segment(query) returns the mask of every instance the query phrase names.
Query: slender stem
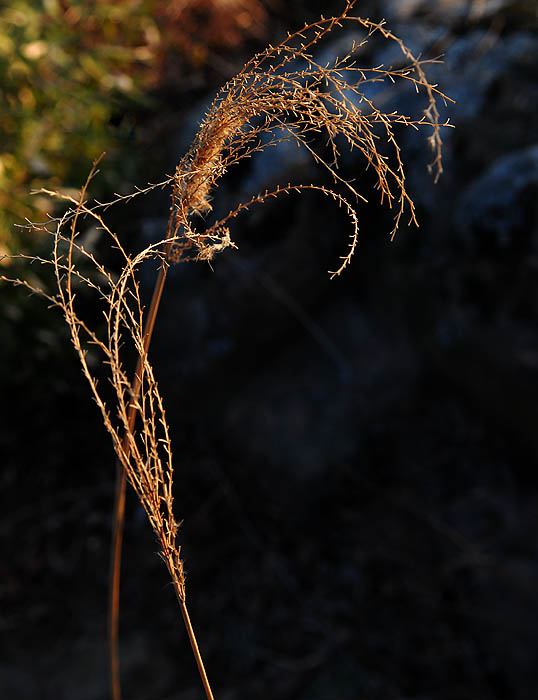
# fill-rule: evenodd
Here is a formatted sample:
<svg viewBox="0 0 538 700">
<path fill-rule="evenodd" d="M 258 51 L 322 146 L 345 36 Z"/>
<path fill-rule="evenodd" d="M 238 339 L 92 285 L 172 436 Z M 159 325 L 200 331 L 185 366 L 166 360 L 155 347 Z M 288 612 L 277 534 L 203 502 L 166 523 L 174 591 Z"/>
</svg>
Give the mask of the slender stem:
<svg viewBox="0 0 538 700">
<path fill-rule="evenodd" d="M 125 511 L 126 473 L 121 463 L 117 459 L 116 464 L 116 495 L 114 507 L 114 515 L 111 560 L 108 635 L 109 643 L 111 695 L 113 700 L 121 700 L 121 689 L 119 665 L 119 611 L 120 589 L 121 559 Z M 164 261 L 159 271 L 145 323 L 143 334 L 143 352 L 138 359 L 132 386 L 132 399 L 128 413 L 128 431 L 133 432 L 136 416 L 136 402 L 141 388 L 144 359 L 148 351 L 163 290 L 168 268 L 168 264 Z M 127 431 L 123 439 L 123 451 L 128 459 L 131 448 Z"/>
<path fill-rule="evenodd" d="M 191 646 L 197 665 L 207 699 L 208 700 L 214 700 L 214 698 L 207 676 L 201 655 L 198 646 L 184 597 L 182 599 L 176 591 L 180 605 L 181 611 Z"/>
<path fill-rule="evenodd" d="M 116 496 L 115 500 L 111 563 L 109 611 L 109 644 L 111 695 L 112 700 L 121 700 L 121 689 L 119 663 L 119 617 L 121 558 L 125 513 L 126 471 L 122 464 L 117 460 Z M 132 385 L 132 398 L 128 412 L 128 429 L 123 437 L 122 448 L 127 460 L 130 454 L 129 434 L 133 432 L 136 418 L 136 404 L 142 385 L 144 363 L 150 344 L 168 270 L 168 263 L 163 261 L 158 274 L 143 330 L 143 350 L 138 358 Z M 214 700 L 185 602 L 185 597 L 175 587 L 182 615 L 207 700 Z M 173 210 L 172 209 L 168 225 L 167 240 L 172 237 Z M 165 250 L 170 246 L 167 242 Z"/>
<path fill-rule="evenodd" d="M 122 545 L 125 505 L 126 479 L 125 470 L 120 462 L 116 459 L 116 477 L 113 530 L 111 551 L 108 629 L 111 694 L 112 700 L 121 700 L 121 691 L 119 665 L 119 599 Z"/>
</svg>

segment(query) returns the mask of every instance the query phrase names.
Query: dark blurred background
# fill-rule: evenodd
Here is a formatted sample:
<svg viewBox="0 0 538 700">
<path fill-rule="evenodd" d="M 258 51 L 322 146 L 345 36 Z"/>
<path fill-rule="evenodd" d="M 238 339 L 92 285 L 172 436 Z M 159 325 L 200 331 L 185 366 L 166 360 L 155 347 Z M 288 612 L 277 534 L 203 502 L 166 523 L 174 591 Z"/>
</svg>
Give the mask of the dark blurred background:
<svg viewBox="0 0 538 700">
<path fill-rule="evenodd" d="M 347 242 L 348 222 L 325 198 L 305 195 L 263 205 L 238 221 L 231 234 L 240 247 L 207 264 L 176 265 L 169 276 L 151 352 L 168 413 L 175 453 L 177 518 L 181 520 L 190 610 L 217 699 L 392 700 L 535 699 L 538 685 L 538 441 L 536 400 L 538 385 L 538 16 L 535 0 L 364 0 L 356 13 L 386 22 L 417 55 L 445 58 L 427 73 L 455 101 L 443 112 L 457 128 L 443 131 L 445 173 L 436 185 L 427 174 L 426 133 L 401 132 L 411 194 L 415 199 L 421 228 L 404 228 L 390 243 L 391 214 L 379 209 L 376 192 L 359 209 L 362 236 L 352 267 L 335 281 L 328 278 Z M 12 2 L 0 7 L 0 243 L 3 250 L 43 254 L 49 243 L 13 225 L 52 213 L 48 199 L 28 196 L 30 188 L 80 188 L 93 158 L 107 150 L 92 194 L 101 200 L 172 172 L 216 91 L 256 51 L 307 21 L 341 8 L 319 2 L 268 0 Z M 0 305 L 1 467 L 0 474 L 0 697 L 10 699 L 96 700 L 107 696 L 106 606 L 114 469 L 113 451 L 72 351 L 61 317 L 37 299 L 3 284 Z M 129 492 L 121 604 L 121 661 L 125 699 L 201 699 L 202 691 L 173 593 L 144 514 Z M 281 181 L 325 181 L 298 150 L 280 149 L 235 171 L 214 196 L 217 215 L 244 197 Z M 165 191 L 109 211 L 109 222 L 133 250 L 162 237 L 169 207 Z M 44 270 L 3 261 L 3 272 L 48 284 Z M 420 114 L 421 105 L 396 88 L 386 106 Z M 386 47 L 373 40 L 360 60 L 375 66 L 386 60 Z M 362 162 L 345 157 L 343 175 L 369 181 Z M 86 243 L 106 258 L 105 240 L 88 230 Z M 342 53 L 340 33 L 323 50 Z M 149 296 L 154 271 L 145 270 L 142 283 Z"/>
</svg>

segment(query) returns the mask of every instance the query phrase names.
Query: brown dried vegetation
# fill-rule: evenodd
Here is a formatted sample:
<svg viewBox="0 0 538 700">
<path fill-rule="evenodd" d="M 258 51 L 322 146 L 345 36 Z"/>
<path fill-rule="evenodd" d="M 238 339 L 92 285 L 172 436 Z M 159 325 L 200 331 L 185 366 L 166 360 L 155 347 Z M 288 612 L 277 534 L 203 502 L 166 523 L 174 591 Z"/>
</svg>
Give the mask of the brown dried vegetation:
<svg viewBox="0 0 538 700">
<path fill-rule="evenodd" d="M 171 177 L 107 204 L 86 202 L 87 185 L 96 172 L 96 164 L 78 199 L 55 192 L 46 192 L 72 206 L 62 217 L 37 228 L 49 230 L 54 240 L 51 258 L 37 260 L 53 268 L 58 291 L 50 295 L 20 280 L 10 280 L 36 291 L 62 310 L 86 377 L 125 474 L 141 502 L 160 545 L 160 553 L 170 573 L 195 652 L 197 648 L 186 610 L 184 573 L 173 505 L 173 473 L 172 450 L 162 397 L 147 352 L 166 271 L 171 263 L 197 260 L 210 262 L 216 254 L 233 245 L 229 228 L 236 215 L 269 198 L 311 189 L 331 198 L 349 214 L 351 229 L 349 248 L 331 275 L 339 275 L 348 264 L 357 246 L 359 224 L 354 204 L 364 198 L 355 183 L 344 180 L 338 173 L 340 149 L 358 149 L 373 172 L 381 200 L 395 209 L 393 236 L 405 214 L 416 224 L 414 204 L 406 189 L 405 171 L 395 133 L 398 127 L 427 128 L 433 153 L 432 170 L 436 179 L 442 171 L 440 126 L 436 100 L 445 98 L 423 73 L 424 62 L 418 59 L 382 24 L 351 15 L 355 2 L 349 2 L 341 16 L 320 19 L 252 58 L 218 93 L 194 141 Z M 315 162 L 330 173 L 338 190 L 314 184 L 285 184 L 256 195 L 229 211 L 225 217 L 208 225 L 204 218 L 211 210 L 211 194 L 219 179 L 232 165 L 286 139 L 309 152 Z M 163 186 L 171 186 L 171 208 L 166 236 L 135 255 L 129 255 L 102 216 L 106 207 Z M 371 83 L 407 83 L 425 102 L 424 113 L 417 119 L 394 112 L 384 114 L 364 92 Z M 113 275 L 80 241 L 80 225 L 89 221 L 103 230 L 123 257 L 120 276 Z M 323 65 L 317 62 L 312 50 L 334 29 L 352 25 L 364 35 L 345 56 Z M 395 44 L 401 49 L 403 67 L 359 67 L 357 53 L 374 35 Z M 161 260 L 156 301 L 145 314 L 137 270 L 148 258 Z M 92 291 L 105 317 L 104 332 L 97 332 L 80 316 L 76 293 L 82 286 Z M 97 359 L 107 368 L 114 399 L 108 403 L 93 370 Z M 134 350 L 138 363 L 133 381 L 124 363 L 128 352 Z M 208 698 L 212 697 L 199 654 L 197 658 Z"/>
<path fill-rule="evenodd" d="M 199 65 L 206 61 L 210 52 L 225 51 L 238 46 L 248 37 L 262 38 L 267 17 L 265 9 L 259 0 L 170 0 L 157 4 L 156 19 L 165 37 L 166 53 L 172 48 L 193 65 Z M 162 54 L 161 60 L 166 64 L 166 54 Z"/>
</svg>

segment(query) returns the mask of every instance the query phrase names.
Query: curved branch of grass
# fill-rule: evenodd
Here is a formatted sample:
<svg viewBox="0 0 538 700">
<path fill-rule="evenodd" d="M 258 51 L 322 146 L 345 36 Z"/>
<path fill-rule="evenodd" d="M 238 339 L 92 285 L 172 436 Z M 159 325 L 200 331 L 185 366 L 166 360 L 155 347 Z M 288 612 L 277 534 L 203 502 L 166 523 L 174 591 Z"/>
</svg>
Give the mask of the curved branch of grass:
<svg viewBox="0 0 538 700">
<path fill-rule="evenodd" d="M 171 575 L 207 698 L 213 699 L 186 605 L 183 566 L 180 556 L 180 547 L 176 543 L 177 524 L 173 515 L 172 477 L 170 440 L 162 401 L 147 355 L 168 267 L 163 255 L 150 307 L 143 323 L 142 303 L 135 272 L 145 259 L 158 255 L 160 244 L 155 244 L 126 262 L 117 282 L 111 283 L 110 294 L 103 296 L 106 303 L 107 341 L 103 342 L 79 317 L 75 308 L 74 279 L 84 279 L 73 267 L 73 254 L 76 249 L 77 223 L 81 213 L 97 217 L 83 205 L 84 187 L 76 211 L 70 222 L 70 235 L 66 262 L 62 263 L 63 256 L 58 243 L 67 239 L 60 233 L 61 227 L 56 231 L 53 258 L 59 295 L 59 302 L 71 330 L 72 340 L 108 430 L 112 435 L 121 468 L 118 469 L 118 488 L 112 570 L 117 577 L 111 592 L 119 591 L 119 566 L 125 497 L 125 479 L 127 475 L 139 497 L 160 543 L 161 555 Z M 87 354 L 81 334 L 103 352 L 110 371 L 110 379 L 116 394 L 118 424 L 114 424 L 87 363 Z M 111 680 L 113 697 L 120 697 L 119 666 L 117 643 L 119 596 L 111 599 L 109 626 L 112 655 Z M 130 383 L 121 363 L 122 348 L 126 336 L 132 341 L 138 357 L 133 379 Z M 137 438 L 135 427 L 137 416 L 142 426 Z"/>
</svg>

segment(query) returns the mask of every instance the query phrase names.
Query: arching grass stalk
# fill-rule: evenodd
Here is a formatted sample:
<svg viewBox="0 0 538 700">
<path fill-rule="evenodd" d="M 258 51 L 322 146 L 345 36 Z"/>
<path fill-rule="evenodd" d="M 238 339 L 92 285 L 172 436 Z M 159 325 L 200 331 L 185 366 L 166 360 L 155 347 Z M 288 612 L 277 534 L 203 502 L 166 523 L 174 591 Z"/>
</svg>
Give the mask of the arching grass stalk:
<svg viewBox="0 0 538 700">
<path fill-rule="evenodd" d="M 116 481 L 113 520 L 113 530 L 111 550 L 111 561 L 109 591 L 109 617 L 108 624 L 111 695 L 114 700 L 121 700 L 121 690 L 119 660 L 119 613 L 122 545 L 125 514 L 126 484 L 126 472 L 120 461 L 116 460 Z M 143 344 L 144 354 L 148 353 L 157 314 L 161 299 L 168 268 L 168 264 L 164 260 L 159 269 L 143 332 Z M 141 377 L 143 366 L 143 356 L 139 356 L 132 384 L 132 392 L 134 397 L 138 397 L 141 386 Z M 136 405 L 131 403 L 128 414 L 128 427 L 131 432 L 135 429 L 136 411 Z M 123 447 L 125 454 L 129 453 L 130 447 L 126 432 Z"/>
</svg>

